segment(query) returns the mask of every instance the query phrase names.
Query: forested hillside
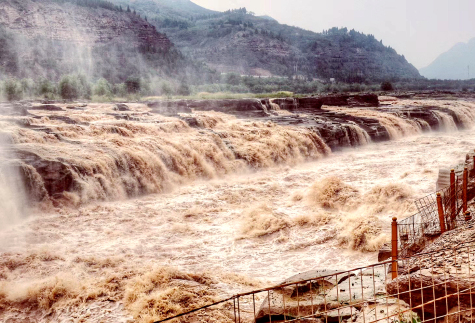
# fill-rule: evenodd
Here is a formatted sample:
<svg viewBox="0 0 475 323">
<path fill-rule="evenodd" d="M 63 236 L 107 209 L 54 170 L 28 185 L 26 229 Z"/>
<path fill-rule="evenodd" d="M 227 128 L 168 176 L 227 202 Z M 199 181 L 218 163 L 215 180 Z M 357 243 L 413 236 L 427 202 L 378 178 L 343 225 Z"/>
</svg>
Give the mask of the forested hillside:
<svg viewBox="0 0 475 323">
<path fill-rule="evenodd" d="M 243 8 L 220 13 L 201 8 L 189 0 L 113 0 L 116 5 L 128 6 L 141 15 L 147 17 L 148 21 L 167 34 L 180 50 L 192 58 L 205 63 L 221 72 L 235 72 L 248 75 L 279 76 L 298 76 L 307 79 L 326 79 L 333 78 L 343 82 L 381 81 L 387 79 L 411 79 L 420 77 L 416 68 L 407 62 L 404 56 L 398 55 L 394 49 L 386 46 L 371 35 L 365 35 L 354 30 L 332 28 L 321 33 L 316 33 L 299 28 L 281 24 L 267 17 L 257 17 Z"/>
</svg>

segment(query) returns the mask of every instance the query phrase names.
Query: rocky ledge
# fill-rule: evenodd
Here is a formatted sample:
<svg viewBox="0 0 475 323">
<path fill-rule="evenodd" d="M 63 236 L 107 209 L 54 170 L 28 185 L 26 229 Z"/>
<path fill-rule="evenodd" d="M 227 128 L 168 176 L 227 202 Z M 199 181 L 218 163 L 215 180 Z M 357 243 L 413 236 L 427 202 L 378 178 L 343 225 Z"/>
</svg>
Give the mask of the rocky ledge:
<svg viewBox="0 0 475 323">
<path fill-rule="evenodd" d="M 380 106 L 378 99 L 374 94 L 275 99 L 209 100 L 182 100 L 135 103 L 105 104 L 98 105 L 86 103 L 81 104 L 46 102 L 23 102 L 11 104 L 0 104 L 0 118 L 10 127 L 0 138 L 6 143 L 14 143 L 14 152 L 20 165 L 20 174 L 32 201 L 59 200 L 68 192 L 84 191 L 92 177 L 99 189 L 114 193 L 101 176 L 103 169 L 90 157 L 76 156 L 80 161 L 71 162 L 65 149 L 78 146 L 78 152 L 106 149 L 114 160 L 122 160 L 123 156 L 116 152 L 122 139 L 132 138 L 142 131 L 144 136 L 148 136 L 146 127 L 157 128 L 164 127 L 172 133 L 174 128 L 167 129 L 165 124 L 174 124 L 177 132 L 190 127 L 198 130 L 197 135 L 205 137 L 210 136 L 220 138 L 220 134 L 200 121 L 199 111 L 215 111 L 231 115 L 241 119 L 259 122 L 259 128 L 268 123 L 290 127 L 300 133 L 310 133 L 325 143 L 318 142 L 328 151 L 328 147 L 333 151 L 347 147 L 353 147 L 368 143 L 390 140 L 388 129 L 382 122 L 388 116 L 394 116 L 396 121 L 418 123 L 421 129 L 426 131 L 439 129 L 441 122 L 437 113 L 444 113 L 449 116 L 445 103 L 441 108 L 431 101 L 432 105 L 417 104 L 413 101 L 405 101 L 400 105 Z M 133 186 L 124 179 L 124 195 L 131 196 L 148 193 L 151 185 L 139 179 Z M 172 158 L 158 149 L 160 157 L 171 171 L 175 172 L 179 169 Z M 117 161 L 114 167 L 119 172 L 130 172 L 128 165 Z M 100 135 L 100 131 L 105 131 L 109 135 L 118 135 L 112 141 Z M 235 152 L 235 147 L 224 137 L 223 145 Z M 463 124 L 455 115 L 452 120 L 462 129 Z M 80 140 L 81 133 L 86 133 L 92 140 Z M 236 153 L 233 157 L 247 162 L 246 158 Z M 91 144 L 97 139 L 107 141 L 99 145 Z M 332 105 L 343 105 L 343 108 L 328 108 Z M 112 147 L 106 148 L 102 145 L 110 143 Z M 93 166 L 88 165 L 84 160 L 90 160 Z M 55 151 L 52 155 L 46 152 Z"/>
</svg>

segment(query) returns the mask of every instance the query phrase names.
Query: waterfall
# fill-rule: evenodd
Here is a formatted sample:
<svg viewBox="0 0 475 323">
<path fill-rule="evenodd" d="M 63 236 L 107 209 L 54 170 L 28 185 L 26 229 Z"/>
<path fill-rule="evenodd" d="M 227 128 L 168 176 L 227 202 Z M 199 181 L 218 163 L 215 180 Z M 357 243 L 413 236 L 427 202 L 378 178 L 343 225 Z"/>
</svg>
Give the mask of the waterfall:
<svg viewBox="0 0 475 323">
<path fill-rule="evenodd" d="M 357 125 L 352 124 L 348 124 L 348 126 L 352 135 L 353 138 L 356 137 L 359 145 L 365 145 L 371 143 L 371 139 L 368 133 L 363 129 Z"/>
<path fill-rule="evenodd" d="M 24 192 L 18 170 L 9 157 L 11 155 L 8 149 L 8 145 L 1 140 L 0 141 L 0 231 L 19 222 L 22 217 L 22 207 L 24 204 Z"/>
<path fill-rule="evenodd" d="M 448 132 L 452 131 L 456 131 L 459 129 L 458 128 L 452 116 L 444 112 L 436 110 L 433 110 L 433 111 L 437 117 L 442 130 L 444 130 Z"/>
</svg>

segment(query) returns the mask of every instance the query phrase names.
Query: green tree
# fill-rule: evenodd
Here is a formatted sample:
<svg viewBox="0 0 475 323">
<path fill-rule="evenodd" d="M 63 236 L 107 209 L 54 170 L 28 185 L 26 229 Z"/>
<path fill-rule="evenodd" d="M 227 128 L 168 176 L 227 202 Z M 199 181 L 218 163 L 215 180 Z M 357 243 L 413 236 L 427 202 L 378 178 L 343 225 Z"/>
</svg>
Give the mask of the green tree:
<svg viewBox="0 0 475 323">
<path fill-rule="evenodd" d="M 391 82 L 386 81 L 381 84 L 381 90 L 384 91 L 392 91 L 394 90 L 393 86 Z"/>
<path fill-rule="evenodd" d="M 172 95 L 173 91 L 171 86 L 169 82 L 163 82 L 161 86 L 161 94 L 166 96 L 169 97 Z"/>
<path fill-rule="evenodd" d="M 23 93 L 21 83 L 20 84 L 17 80 L 11 79 L 8 80 L 4 82 L 4 91 L 6 95 L 7 100 L 10 101 L 17 101 L 22 99 L 23 97 Z"/>
<path fill-rule="evenodd" d="M 61 97 L 66 100 L 72 100 L 81 98 L 86 99 L 90 99 L 91 95 L 91 88 L 85 76 L 81 75 L 74 74 L 72 75 L 66 75 L 62 77 L 59 83 L 58 87 L 58 91 Z"/>
<path fill-rule="evenodd" d="M 37 90 L 37 94 L 42 97 L 49 99 L 53 99 L 55 92 L 55 87 L 50 81 L 46 79 L 41 79 L 43 80 L 38 81 L 36 86 Z"/>
<path fill-rule="evenodd" d="M 112 87 L 111 85 L 106 79 L 102 78 L 95 83 L 93 90 L 94 95 L 100 96 L 111 97 L 112 97 Z"/>
<path fill-rule="evenodd" d="M 182 82 L 179 87 L 177 91 L 177 94 L 180 95 L 187 96 L 191 94 L 191 91 L 187 83 L 183 82 Z"/>
<path fill-rule="evenodd" d="M 77 79 L 70 75 L 66 75 L 61 78 L 61 79 L 58 86 L 59 93 L 62 98 L 66 100 L 71 100 L 78 99 L 79 97 L 79 91 L 78 89 L 79 85 L 77 81 Z"/>
<path fill-rule="evenodd" d="M 140 78 L 134 77 L 129 77 L 125 82 L 126 87 L 129 94 L 135 94 L 141 91 L 141 83 Z"/>
<path fill-rule="evenodd" d="M 241 82 L 241 77 L 239 74 L 235 73 L 228 73 L 230 74 L 226 74 L 225 78 L 225 82 L 230 85 L 239 85 Z"/>
</svg>

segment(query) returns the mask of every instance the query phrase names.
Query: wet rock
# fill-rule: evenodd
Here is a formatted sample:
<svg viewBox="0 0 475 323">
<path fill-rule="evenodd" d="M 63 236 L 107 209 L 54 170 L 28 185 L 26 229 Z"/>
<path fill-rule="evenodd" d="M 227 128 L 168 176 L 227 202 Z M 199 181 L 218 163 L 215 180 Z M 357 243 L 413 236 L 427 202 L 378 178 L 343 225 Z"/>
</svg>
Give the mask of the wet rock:
<svg viewBox="0 0 475 323">
<path fill-rule="evenodd" d="M 125 104 L 116 104 L 115 109 L 113 110 L 120 111 L 130 111 L 130 108 Z"/>
<path fill-rule="evenodd" d="M 263 301 L 259 309 L 256 322 L 269 322 L 269 317 L 274 321 L 287 319 L 313 315 L 315 319 L 331 322 L 341 322 L 341 320 L 354 320 L 359 312 L 358 306 L 348 306 L 350 305 L 362 303 L 364 299 L 373 298 L 385 295 L 384 282 L 385 276 L 383 267 L 373 271 L 340 272 L 335 270 L 314 270 L 298 274 L 285 280 L 282 284 L 293 284 L 269 292 L 269 296 Z"/>
<path fill-rule="evenodd" d="M 156 101 L 147 103 L 150 108 L 152 108 L 152 112 L 167 115 L 175 115 L 178 113 L 190 113 L 193 111 L 215 111 L 235 115 L 242 117 L 265 117 L 269 115 L 266 104 L 263 104 L 261 100 L 257 99 L 242 99 L 238 100 L 231 99 L 227 100 L 182 100 L 160 101 Z"/>
<path fill-rule="evenodd" d="M 298 109 L 300 100 L 295 98 L 278 98 L 274 99 L 271 99 L 272 102 L 279 105 L 280 108 L 286 110 L 292 111 Z M 321 106 L 321 103 L 320 105 L 318 108 L 322 107 Z"/>
<path fill-rule="evenodd" d="M 49 104 L 45 104 L 47 105 L 42 105 L 30 107 L 27 109 L 32 110 L 36 110 L 53 111 L 65 111 L 60 107 L 55 105 Z"/>
<path fill-rule="evenodd" d="M 378 262 L 382 262 L 386 260 L 391 259 L 392 255 L 392 250 L 390 245 L 389 244 L 385 244 L 379 249 L 378 256 Z"/>
<path fill-rule="evenodd" d="M 378 303 L 373 304 L 369 304 L 362 309 L 358 314 L 354 322 L 359 323 L 385 321 L 384 318 L 391 317 L 388 321 L 399 322 L 412 322 L 417 321 L 418 315 L 414 312 L 410 310 L 410 306 L 403 301 L 395 298 L 385 298 L 378 301 Z"/>
<path fill-rule="evenodd" d="M 54 159 L 44 158 L 37 154 L 24 150 L 19 150 L 15 152 L 17 157 L 21 160 L 22 166 L 22 172 L 27 189 L 30 196 L 44 195 L 44 193 L 36 191 L 36 186 L 34 181 L 42 181 L 42 186 L 50 197 L 60 197 L 64 192 L 73 190 L 74 186 L 74 178 L 73 173 L 68 164 Z M 30 167 L 34 168 L 41 178 L 31 178 L 31 172 Z"/>
<path fill-rule="evenodd" d="M 447 314 L 453 308 L 461 304 L 470 304 L 470 293 L 458 293 L 458 291 L 471 290 L 475 288 L 475 282 L 460 277 L 456 277 L 448 275 L 436 275 L 432 276 L 430 270 L 422 270 L 415 273 L 407 275 L 402 275 L 388 283 L 386 287 L 388 294 L 395 295 L 399 295 L 399 299 L 401 299 L 413 307 L 422 306 L 415 310 L 421 318 L 423 312 L 426 317 L 436 314 L 439 316 Z M 429 305 L 421 305 L 429 303 Z"/>
</svg>

